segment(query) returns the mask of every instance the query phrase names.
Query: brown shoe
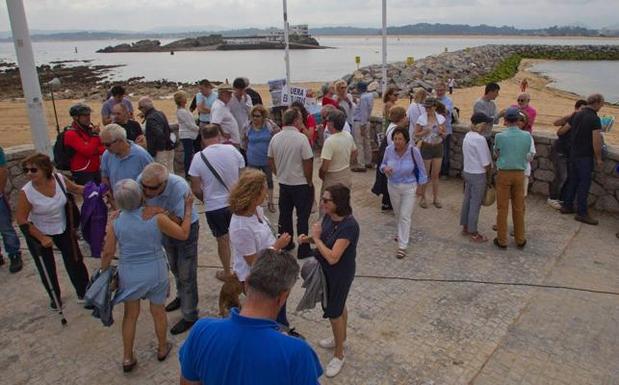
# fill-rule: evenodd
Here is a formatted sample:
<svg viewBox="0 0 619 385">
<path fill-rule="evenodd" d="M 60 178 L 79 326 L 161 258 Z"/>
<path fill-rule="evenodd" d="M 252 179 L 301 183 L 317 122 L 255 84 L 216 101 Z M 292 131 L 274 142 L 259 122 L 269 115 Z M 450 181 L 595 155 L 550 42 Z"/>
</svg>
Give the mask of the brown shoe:
<svg viewBox="0 0 619 385">
<path fill-rule="evenodd" d="M 576 220 L 583 223 L 591 225 L 598 225 L 599 221 L 598 220 L 593 218 L 589 215 L 583 216 L 577 215 L 573 218 Z"/>
</svg>

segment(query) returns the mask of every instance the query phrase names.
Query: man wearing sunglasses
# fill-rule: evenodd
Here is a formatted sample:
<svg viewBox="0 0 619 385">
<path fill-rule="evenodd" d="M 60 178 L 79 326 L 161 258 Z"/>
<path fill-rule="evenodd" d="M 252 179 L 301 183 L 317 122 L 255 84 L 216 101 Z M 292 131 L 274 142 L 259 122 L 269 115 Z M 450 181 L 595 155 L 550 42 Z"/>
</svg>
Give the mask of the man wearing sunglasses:
<svg viewBox="0 0 619 385">
<path fill-rule="evenodd" d="M 101 169 L 103 183 L 107 184 L 112 191 L 117 181 L 124 179 L 129 179 L 136 180 L 146 166 L 154 161 L 150 154 L 143 148 L 131 141 L 127 140 L 125 129 L 116 123 L 113 123 L 105 126 L 101 132 L 101 141 L 106 150 L 102 156 Z"/>
<path fill-rule="evenodd" d="M 199 218 L 194 205 L 191 215 L 191 224 L 189 236 L 185 241 L 173 239 L 164 235 L 163 240 L 170 268 L 175 278 L 176 284 L 176 298 L 165 307 L 166 311 L 170 312 L 180 308 L 183 318 L 174 325 L 169 332 L 174 335 L 180 334 L 191 328 L 198 319 L 197 257 L 198 253 Z M 145 214 L 148 210 L 153 213 L 164 210 L 173 221 L 180 223 L 185 214 L 185 201 L 179 198 L 191 193 L 189 186 L 183 178 L 174 174 L 170 174 L 166 167 L 158 163 L 151 163 L 145 167 L 142 173 L 137 180 L 141 186 L 145 200 L 146 207 Z"/>
</svg>

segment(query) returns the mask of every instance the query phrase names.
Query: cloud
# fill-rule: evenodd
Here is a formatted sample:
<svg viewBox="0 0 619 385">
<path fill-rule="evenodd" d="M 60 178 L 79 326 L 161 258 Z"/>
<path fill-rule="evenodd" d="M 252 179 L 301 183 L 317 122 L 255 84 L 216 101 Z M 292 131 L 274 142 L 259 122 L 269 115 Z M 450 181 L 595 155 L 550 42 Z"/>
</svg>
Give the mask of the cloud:
<svg viewBox="0 0 619 385">
<path fill-rule="evenodd" d="M 222 25 L 230 29 L 249 27 L 282 26 L 282 0 L 229 0 L 225 1 L 207 0 L 141 0 L 121 1 L 99 0 L 25 0 L 25 6 L 30 28 L 37 29 L 148 30 L 163 27 Z M 507 25 L 526 28 L 576 24 L 599 28 L 616 23 L 616 16 L 619 12 L 619 1 L 596 0 L 387 0 L 388 25 L 402 25 L 422 22 L 433 23 Z M 293 24 L 306 23 L 313 27 L 342 25 L 378 27 L 381 23 L 381 0 L 288 0 L 289 21 Z M 0 2 L 0 25 L 8 25 L 8 16 L 5 2 Z"/>
</svg>

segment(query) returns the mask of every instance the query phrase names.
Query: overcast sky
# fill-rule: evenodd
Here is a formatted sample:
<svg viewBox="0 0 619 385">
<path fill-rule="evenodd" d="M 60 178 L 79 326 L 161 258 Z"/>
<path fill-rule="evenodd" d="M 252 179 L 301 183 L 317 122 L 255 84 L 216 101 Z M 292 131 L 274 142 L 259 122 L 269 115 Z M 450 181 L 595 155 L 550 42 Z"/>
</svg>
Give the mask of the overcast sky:
<svg viewBox="0 0 619 385">
<path fill-rule="evenodd" d="M 24 0 L 30 29 L 64 30 L 69 29 L 107 30 L 155 30 L 168 27 L 186 27 L 191 30 L 202 26 L 210 29 L 234 29 L 248 27 L 282 26 L 282 0 L 131 0 L 125 1 L 93 0 Z M 388 25 L 416 24 L 420 22 L 462 24 L 512 25 L 520 28 L 543 27 L 554 25 L 578 25 L 597 28 L 619 25 L 619 0 L 387 0 L 388 16 Z M 288 0 L 289 23 L 294 24 L 308 24 L 312 27 L 335 26 L 379 27 L 381 22 L 381 0 Z M 5 1 L 0 1 L 0 30 L 9 30 L 8 13 Z"/>
</svg>

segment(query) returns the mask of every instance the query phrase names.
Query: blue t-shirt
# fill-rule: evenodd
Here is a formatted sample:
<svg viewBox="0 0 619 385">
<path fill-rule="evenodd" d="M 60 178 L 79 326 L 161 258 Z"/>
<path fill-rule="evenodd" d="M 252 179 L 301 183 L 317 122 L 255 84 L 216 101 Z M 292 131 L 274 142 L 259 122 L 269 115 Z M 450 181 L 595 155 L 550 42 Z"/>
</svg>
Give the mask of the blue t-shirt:
<svg viewBox="0 0 619 385">
<path fill-rule="evenodd" d="M 189 335 L 179 352 L 180 368 L 182 376 L 189 381 L 199 381 L 204 384 L 216 385 L 316 385 L 323 372 L 317 355 L 306 342 L 298 338 L 287 336 L 278 331 L 278 324 L 273 320 L 244 317 L 239 314 L 238 309 L 232 309 L 229 319 L 201 319 L 193 326 Z"/>
<path fill-rule="evenodd" d="M 204 102 L 205 100 L 205 104 L 207 108 L 212 108 L 213 102 L 218 99 L 218 93 L 213 91 L 214 92 L 211 92 L 209 96 L 205 96 L 200 92 L 199 91 L 196 95 L 196 105 L 198 105 Z M 199 121 L 202 122 L 210 122 L 210 114 L 208 113 L 199 113 Z"/>
<path fill-rule="evenodd" d="M 247 152 L 247 163 L 252 166 L 264 166 L 268 165 L 267 153 L 269 144 L 272 137 L 272 133 L 265 125 L 262 129 L 256 130 L 250 127 L 247 132 L 248 141 Z"/>
<path fill-rule="evenodd" d="M 140 146 L 130 141 L 130 151 L 128 155 L 122 159 L 106 150 L 102 156 L 101 167 L 102 176 L 108 178 L 110 182 L 110 186 L 112 190 L 117 182 L 124 179 L 130 179 L 137 180 L 137 178 L 142 172 L 145 166 L 153 162 L 153 159 L 149 153 Z"/>
<path fill-rule="evenodd" d="M 184 196 L 191 191 L 190 190 L 188 183 L 180 176 L 173 174 L 169 174 L 166 186 L 160 195 L 154 198 L 146 199 L 146 206 L 158 206 L 172 213 L 178 218 L 183 219 L 185 211 L 185 205 Z M 192 209 L 191 220 L 191 224 L 199 220 L 195 205 Z M 142 177 L 141 173 L 137 179 L 140 184 Z"/>
</svg>

